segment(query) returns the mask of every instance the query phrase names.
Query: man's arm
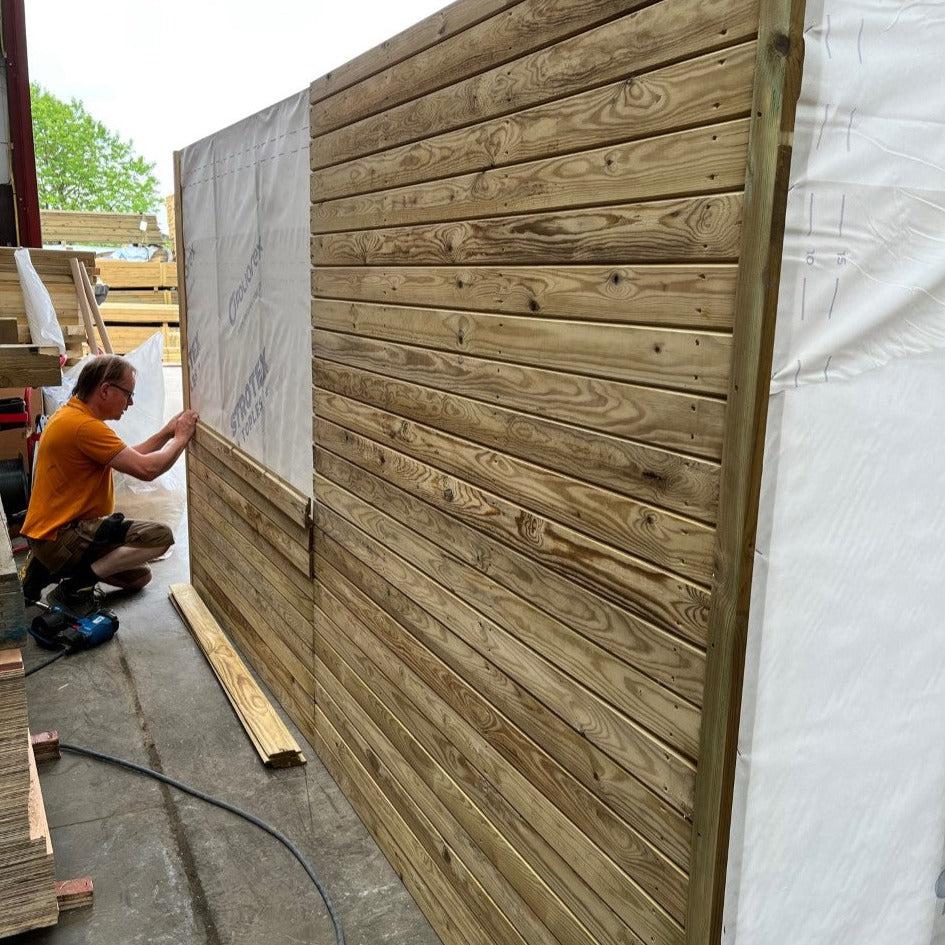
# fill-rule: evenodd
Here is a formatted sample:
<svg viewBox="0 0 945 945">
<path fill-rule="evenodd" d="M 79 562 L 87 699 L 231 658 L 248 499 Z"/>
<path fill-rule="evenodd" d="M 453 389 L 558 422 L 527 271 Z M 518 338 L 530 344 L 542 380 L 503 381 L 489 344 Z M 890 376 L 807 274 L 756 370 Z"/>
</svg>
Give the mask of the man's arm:
<svg viewBox="0 0 945 945">
<path fill-rule="evenodd" d="M 158 431 L 149 438 L 133 448 L 138 454 L 151 454 L 163 448 L 175 436 L 176 423 L 182 415 L 182 412 L 173 417 Z"/>
<path fill-rule="evenodd" d="M 140 447 L 126 447 L 115 456 L 109 464 L 115 470 L 145 481 L 151 481 L 170 469 L 179 457 L 193 436 L 198 418 L 194 411 L 185 411 L 177 417 L 171 438 L 160 447 L 149 452 L 141 452 Z"/>
</svg>

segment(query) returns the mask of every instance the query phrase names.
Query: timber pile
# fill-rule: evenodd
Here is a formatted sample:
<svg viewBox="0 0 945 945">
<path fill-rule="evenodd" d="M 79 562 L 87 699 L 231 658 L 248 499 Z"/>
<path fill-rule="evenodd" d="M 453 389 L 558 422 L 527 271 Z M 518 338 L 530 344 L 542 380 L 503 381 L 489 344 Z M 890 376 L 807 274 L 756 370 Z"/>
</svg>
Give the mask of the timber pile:
<svg viewBox="0 0 945 945">
<path fill-rule="evenodd" d="M 64 337 L 68 366 L 82 357 L 85 332 L 80 311 L 77 292 L 70 265 L 72 259 L 78 260 L 86 269 L 93 281 L 96 268 L 95 253 L 67 251 L 30 249 L 30 257 L 33 265 L 50 294 Z M 0 319 L 16 319 L 19 344 L 28 344 L 31 340 L 19 278 L 13 256 L 14 248 L 0 247 Z M 15 382 L 7 384 L 0 380 L 0 386 L 38 386 L 61 383 L 61 376 L 59 380 L 39 380 L 35 382 Z M 47 378 L 51 377 L 44 367 L 43 372 Z M 11 360 L 9 365 L 14 366 L 15 361 Z"/>
<path fill-rule="evenodd" d="M 155 214 L 100 213 L 53 210 L 41 210 L 42 237 L 44 245 L 54 244 L 87 246 L 130 245 L 163 246 L 166 237 L 159 229 Z"/>
<path fill-rule="evenodd" d="M 52 847 L 29 736 L 22 660 L 19 650 L 0 650 L 0 789 L 0 937 L 55 924 L 59 917 L 53 869 Z"/>
<path fill-rule="evenodd" d="M 156 332 L 160 332 L 164 340 L 164 364 L 180 364 L 180 342 L 176 263 L 155 261 L 143 262 L 116 260 L 100 258 L 98 262 L 100 279 L 109 287 L 109 294 L 101 308 L 115 352 L 122 355 L 135 348 Z"/>
</svg>

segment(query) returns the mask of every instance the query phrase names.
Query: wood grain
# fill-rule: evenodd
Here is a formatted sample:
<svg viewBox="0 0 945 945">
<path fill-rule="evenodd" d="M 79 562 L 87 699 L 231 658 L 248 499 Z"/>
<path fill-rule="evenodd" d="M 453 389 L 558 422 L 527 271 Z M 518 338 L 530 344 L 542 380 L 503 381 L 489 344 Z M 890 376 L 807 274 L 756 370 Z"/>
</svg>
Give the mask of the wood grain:
<svg viewBox="0 0 945 945">
<path fill-rule="evenodd" d="M 299 747 L 225 636 L 195 589 L 189 584 L 176 584 L 169 587 L 171 598 L 211 666 L 234 709 L 265 764 L 305 763 Z"/>
<path fill-rule="evenodd" d="M 749 114 L 756 45 L 751 42 L 649 72 L 633 74 L 626 79 L 526 110 L 312 172 L 311 191 L 313 202 L 407 185 L 592 148 L 680 129 L 734 119 Z"/>
<path fill-rule="evenodd" d="M 505 496 L 513 496 L 534 511 L 567 524 L 668 569 L 707 584 L 711 577 L 711 552 L 714 534 L 711 528 L 557 474 L 422 425 L 323 390 L 316 390 L 314 402 L 317 419 L 332 423 L 395 449 L 442 471 L 461 476 L 480 487 Z M 330 449 L 330 438 L 318 441 Z"/>
<path fill-rule="evenodd" d="M 733 320 L 736 267 L 731 265 L 689 266 L 649 266 L 461 267 L 329 267 L 312 269 L 312 295 L 320 298 L 490 312 L 653 325 L 710 330 L 731 330 Z"/>
<path fill-rule="evenodd" d="M 371 616 L 368 624 L 374 632 L 386 636 L 388 623 L 394 622 L 456 673 L 479 697 L 470 693 L 463 713 L 497 749 L 525 772 L 535 763 L 543 769 L 542 782 L 571 783 L 544 756 L 544 752 L 631 827 L 685 870 L 689 862 L 690 825 L 685 817 L 661 804 L 631 775 L 559 717 L 515 679 L 418 604 L 408 595 L 409 583 L 395 586 L 370 565 L 379 548 L 366 536 L 350 550 L 319 531 L 318 574 L 344 600 L 353 612 Z M 509 722 L 534 741 L 534 746 L 524 748 L 517 732 L 503 733 Z M 410 573 L 395 564 L 389 572 Z M 333 574 L 346 578 L 339 585 Z M 368 599 L 379 609 L 367 607 Z M 484 699 L 481 711 L 474 709 Z"/>
<path fill-rule="evenodd" d="M 578 634 L 571 644 L 549 650 L 539 635 L 533 648 L 547 653 L 552 662 L 561 663 L 572 675 L 581 676 L 581 654 L 590 657 L 597 673 L 598 662 L 605 667 L 591 687 L 607 686 L 611 703 L 628 706 L 639 697 L 634 685 L 639 679 L 635 673 L 626 671 L 627 665 L 695 704 L 700 704 L 705 653 L 665 631 L 571 582 L 562 581 L 559 575 L 524 555 L 439 511 L 382 478 L 328 452 L 319 450 L 316 457 L 317 472 L 435 543 L 445 551 L 543 612 L 531 617 L 533 628 L 547 626 L 550 640 L 562 634 L 565 641 Z M 537 630 L 524 625 L 529 641 Z M 568 654 L 577 657 L 573 666 Z"/>
<path fill-rule="evenodd" d="M 502 657 L 499 665 L 543 701 L 550 699 L 563 719 L 684 815 L 690 814 L 694 773 L 691 763 L 583 687 L 549 661 L 529 653 L 522 641 L 532 642 L 537 636 L 526 620 L 535 616 L 534 609 L 498 591 L 477 572 L 457 561 L 421 536 L 407 532 L 398 524 L 328 480 L 315 479 L 326 506 L 320 509 L 316 525 L 340 543 L 360 541 L 352 527 L 368 534 L 411 565 L 410 594 L 436 617 L 456 629 L 462 620 L 468 644 L 487 654 L 501 645 L 515 657 Z M 492 618 L 478 615 L 466 600 L 472 601 Z M 489 657 L 500 661 L 498 652 Z M 380 573 L 388 573 L 386 565 Z"/>
<path fill-rule="evenodd" d="M 522 1 L 520 0 L 455 0 L 452 3 L 398 34 L 314 80 L 310 86 L 310 100 L 313 107 L 330 96 L 366 78 L 414 55 Z"/>
<path fill-rule="evenodd" d="M 473 25 L 360 82 L 348 95 L 323 100 L 319 108 L 312 111 L 311 132 L 316 137 L 335 128 L 349 125 L 365 115 L 388 111 L 405 100 L 451 85 L 471 76 L 590 28 L 603 21 L 643 6 L 650 0 L 524 0 L 484 21 Z"/>
<path fill-rule="evenodd" d="M 531 786 L 526 778 L 501 758 L 450 705 L 441 699 L 413 672 L 345 611 L 324 612 L 326 617 L 345 616 L 349 619 L 332 619 L 332 646 L 352 669 L 356 667 L 359 675 L 367 663 L 376 666 L 377 670 L 368 672 L 373 683 L 377 683 L 385 701 L 390 697 L 390 683 L 407 694 L 428 718 L 447 721 L 452 738 L 520 814 L 524 813 L 537 831 L 543 834 L 558 854 L 574 865 L 598 895 L 617 905 L 617 913 L 626 924 L 652 941 L 671 945 L 682 941 L 682 931 L 678 924 L 607 856 L 603 856 L 546 797 Z M 319 655 L 325 663 L 332 658 L 328 649 L 319 643 Z M 380 683 L 377 671 L 388 679 L 387 685 Z M 331 603 L 330 595 L 322 595 L 328 607 Z"/>
<path fill-rule="evenodd" d="M 368 194 L 325 201 L 313 190 L 312 232 L 317 233 L 460 220 L 616 203 L 630 203 L 664 197 L 738 190 L 744 185 L 748 121 L 742 120 L 571 154 Z"/>
<path fill-rule="evenodd" d="M 329 386 L 339 393 L 577 478 L 611 489 L 635 499 L 709 523 L 715 519 L 719 466 L 640 444 L 448 393 L 447 371 L 434 390 L 397 379 L 373 376 L 364 370 L 358 376 L 351 372 L 335 385 L 336 374 L 329 377 L 319 360 L 314 369 L 320 386 Z M 438 369 L 443 361 L 434 361 L 431 352 L 400 348 L 329 333 L 315 332 L 315 348 L 325 354 L 330 344 L 336 346 L 327 356 L 342 362 L 423 380 L 422 366 L 432 364 Z"/>
<path fill-rule="evenodd" d="M 586 90 L 590 87 L 625 78 L 633 71 L 642 72 L 755 38 L 757 27 L 757 0 L 676 0 L 672 3 L 658 3 L 455 84 L 314 138 L 314 166 L 324 166 L 421 139 Z"/>
<path fill-rule="evenodd" d="M 384 341 L 439 349 L 472 356 L 646 385 L 716 395 L 726 393 L 731 354 L 728 334 L 580 322 L 527 316 L 513 316 L 353 302 L 321 301 L 314 308 L 313 324 L 316 329 L 336 331 Z"/>
<path fill-rule="evenodd" d="M 728 262 L 737 258 L 741 237 L 741 194 L 723 194 L 587 209 L 559 211 L 405 227 L 312 235 L 312 260 L 315 267 L 338 265 L 415 265 L 570 264 L 575 263 L 620 264 L 642 262 Z"/>
<path fill-rule="evenodd" d="M 544 417 L 621 438 L 715 460 L 720 459 L 724 403 L 712 398 L 660 390 L 488 360 L 451 355 L 440 352 L 327 335 L 317 337 L 315 372 L 322 387 L 382 406 L 401 389 L 395 378 L 492 404 L 497 402 L 528 413 L 540 402 Z M 390 377 L 391 383 L 376 372 L 381 370 Z"/>
</svg>

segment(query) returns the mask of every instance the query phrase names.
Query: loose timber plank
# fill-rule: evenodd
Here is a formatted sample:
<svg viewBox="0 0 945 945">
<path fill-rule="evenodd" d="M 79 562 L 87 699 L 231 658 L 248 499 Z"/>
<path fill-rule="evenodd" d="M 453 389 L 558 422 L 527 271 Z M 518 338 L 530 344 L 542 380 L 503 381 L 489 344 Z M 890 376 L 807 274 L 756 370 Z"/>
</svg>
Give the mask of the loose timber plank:
<svg viewBox="0 0 945 945">
<path fill-rule="evenodd" d="M 509 63 L 333 131 L 314 137 L 313 159 L 324 166 L 435 135 L 523 109 L 626 77 L 631 71 L 642 72 L 755 38 L 757 27 L 757 0 L 676 0 L 672 3 L 657 3 Z"/>
<path fill-rule="evenodd" d="M 107 324 L 178 324 L 179 319 L 178 308 L 177 304 L 166 304 L 158 302 L 133 303 L 112 298 L 101 306 L 100 311 Z"/>
<path fill-rule="evenodd" d="M 713 591 L 705 705 L 701 739 L 704 758 L 699 770 L 694 826 L 694 865 L 687 918 L 688 945 L 710 945 L 721 937 L 745 651 L 779 281 L 796 105 L 800 90 L 804 48 L 803 30 L 804 0 L 771 0 L 762 3 L 753 106 L 754 119 L 749 147 L 749 176 L 746 187 L 746 231 L 753 234 L 740 261 L 733 357 L 726 431 L 716 560 L 720 562 Z"/>
<path fill-rule="evenodd" d="M 595 432 L 448 393 L 449 386 L 443 378 L 434 390 L 402 380 L 363 373 L 356 379 L 357 386 L 333 385 L 334 391 L 532 462 L 617 491 L 639 500 L 710 523 L 716 514 L 718 470 L 716 465 Z M 423 366 L 431 363 L 434 352 L 420 352 L 395 345 L 366 342 L 351 336 L 314 332 L 316 350 L 335 361 L 409 379 L 422 377 Z M 316 361 L 315 372 L 321 386 L 330 384 L 320 369 L 326 362 Z"/>
<path fill-rule="evenodd" d="M 452 354 L 317 332 L 313 337 L 316 356 L 314 371 L 322 387 L 379 406 L 402 400 L 408 405 L 420 399 L 436 400 L 439 391 L 530 414 L 541 404 L 542 418 L 654 446 L 716 460 L 720 458 L 725 403 L 712 398 L 645 387 Z M 711 485 L 706 494 L 709 507 L 713 504 Z M 435 414 L 433 403 L 424 415 Z"/>
<path fill-rule="evenodd" d="M 131 289 L 174 288 L 178 287 L 177 262 L 139 262 L 101 258 L 97 260 L 100 279 L 112 289 Z"/>
<path fill-rule="evenodd" d="M 311 113 L 311 130 L 314 138 L 335 128 L 350 124 L 366 115 L 386 111 L 408 99 L 439 89 L 590 28 L 605 20 L 627 13 L 646 5 L 653 0 L 525 0 L 455 36 L 449 37 L 378 74 L 364 80 L 349 94 L 324 100 Z"/>
<path fill-rule="evenodd" d="M 310 179 L 313 202 L 412 184 L 555 155 L 742 117 L 750 112 L 751 82 L 756 53 L 754 43 L 750 42 L 696 59 L 678 63 L 546 104 L 413 143 L 314 171 Z"/>
<path fill-rule="evenodd" d="M 208 660 L 223 689 L 264 763 L 271 766 L 281 767 L 306 763 L 299 747 L 223 633 L 192 584 L 173 584 L 169 589 L 171 598 Z"/>
<path fill-rule="evenodd" d="M 45 283 L 49 280 L 72 285 L 71 259 L 77 259 L 91 274 L 96 268 L 96 257 L 93 251 L 64 251 L 29 247 L 30 261 Z M 15 247 L 0 247 L 0 277 L 19 283 L 18 271 L 14 259 Z"/>
<path fill-rule="evenodd" d="M 715 395 L 726 393 L 731 354 L 730 336 L 724 334 L 608 324 L 596 324 L 531 316 L 514 316 L 354 302 L 320 301 L 314 307 L 313 324 L 316 329 L 341 332 L 384 341 L 445 350 L 461 354 L 644 385 Z"/>
<path fill-rule="evenodd" d="M 222 572 L 211 573 L 200 561 L 194 560 L 192 567 L 193 584 L 221 626 L 225 625 L 240 649 L 298 726 L 308 738 L 312 725 L 312 696 L 293 677 L 282 661 L 285 651 L 276 641 L 262 639 L 255 630 L 254 623 L 258 617 L 252 609 L 240 609 L 239 595 L 230 593 L 216 580 Z M 262 625 L 260 620 L 255 626 Z"/>
<path fill-rule="evenodd" d="M 292 662 L 287 666 L 303 681 L 311 672 L 312 640 L 312 614 L 302 615 L 269 587 L 259 581 L 257 576 L 244 558 L 219 534 L 207 527 L 206 519 L 200 518 L 194 523 L 195 539 L 193 547 L 202 555 L 208 556 L 225 572 L 230 586 L 255 608 L 256 614 L 265 615 L 263 625 L 268 640 L 276 636 L 292 654 Z"/>
<path fill-rule="evenodd" d="M 60 750 L 60 741 L 58 731 L 47 731 L 35 734 L 31 734 L 31 744 L 33 749 L 34 757 L 37 763 L 61 757 Z"/>
<path fill-rule="evenodd" d="M 312 260 L 314 265 L 462 265 L 579 263 L 616 264 L 631 262 L 724 262 L 736 260 L 741 242 L 741 194 L 722 194 L 586 209 L 570 210 L 403 227 L 312 235 Z"/>
<path fill-rule="evenodd" d="M 504 496 L 512 496 L 532 510 L 594 536 L 667 569 L 706 584 L 711 581 L 713 530 L 709 527 L 543 469 L 508 456 L 412 422 L 399 415 L 378 410 L 352 400 L 316 388 L 313 402 L 317 418 L 382 443 L 440 470 L 466 478 L 476 485 Z"/>
<path fill-rule="evenodd" d="M 533 314 L 548 318 L 590 319 L 632 324 L 725 331 L 732 328 L 737 267 L 730 265 L 690 266 L 649 266 L 417 267 L 329 267 L 312 269 L 312 295 L 320 298 L 526 315 Z"/>
<path fill-rule="evenodd" d="M 672 196 L 691 195 L 741 189 L 744 183 L 749 120 L 741 120 L 551 158 L 368 194 L 325 201 L 315 192 L 311 217 L 313 233 L 410 225 L 556 210 L 613 203 L 630 203 Z"/>
<path fill-rule="evenodd" d="M 457 0 L 400 33 L 313 81 L 310 86 L 310 100 L 313 105 L 362 80 L 428 48 L 522 1 L 520 0 Z"/>
</svg>

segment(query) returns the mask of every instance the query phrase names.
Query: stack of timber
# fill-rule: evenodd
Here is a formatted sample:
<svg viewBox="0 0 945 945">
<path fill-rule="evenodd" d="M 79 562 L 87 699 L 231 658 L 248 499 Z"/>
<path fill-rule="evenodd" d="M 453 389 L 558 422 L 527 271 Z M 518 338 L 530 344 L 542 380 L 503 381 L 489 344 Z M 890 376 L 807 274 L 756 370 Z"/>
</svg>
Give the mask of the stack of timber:
<svg viewBox="0 0 945 945">
<path fill-rule="evenodd" d="M 67 246 L 117 246 L 126 245 L 163 246 L 166 238 L 159 228 L 155 214 L 136 214 L 50 210 L 41 210 L 41 230 L 44 245 L 59 244 Z"/>
<path fill-rule="evenodd" d="M 731 773 L 738 708 L 738 657 L 756 488 L 793 121 L 803 3 L 777 0 L 464 0 L 311 85 L 312 249 L 315 465 L 315 745 L 446 944 L 707 945 L 717 939 L 726 854 L 726 780 Z"/>
<path fill-rule="evenodd" d="M 263 692 L 193 586 L 189 584 L 174 584 L 169 587 L 170 598 L 210 664 L 222 688 L 264 764 L 274 768 L 290 767 L 306 762 L 296 741 Z"/>
<path fill-rule="evenodd" d="M 155 333 L 162 334 L 164 345 L 164 364 L 181 364 L 176 262 L 144 262 L 113 260 L 100 257 L 98 264 L 100 278 L 109 288 L 109 293 L 101 308 L 115 352 L 122 355 L 138 346 Z"/>
<path fill-rule="evenodd" d="M 173 194 L 166 196 L 165 200 L 168 228 L 168 238 L 169 242 L 172 247 L 176 246 L 176 227 L 175 204 L 175 196 Z"/>
<path fill-rule="evenodd" d="M 76 287 L 69 262 L 74 258 L 85 267 L 93 282 L 96 268 L 95 253 L 52 250 L 40 250 L 30 248 L 30 257 L 33 265 L 49 293 L 64 336 L 67 358 L 66 365 L 72 365 L 82 357 L 85 334 Z M 0 247 L 0 320 L 16 319 L 17 341 L 21 345 L 30 343 L 31 337 L 18 274 L 14 259 L 14 248 Z M 0 377 L 0 386 L 40 386 L 60 383 L 61 379 L 51 379 L 48 357 L 40 372 L 47 380 L 5 382 Z M 0 353 L 0 364 L 4 357 Z"/>
<path fill-rule="evenodd" d="M 58 918 L 58 909 L 53 871 L 53 854 L 28 729 L 22 658 L 18 649 L 0 650 L 0 937 L 55 924 Z"/>
<path fill-rule="evenodd" d="M 212 614 L 249 659 L 306 737 L 312 730 L 314 689 L 313 666 L 313 590 L 311 578 L 311 524 L 309 500 L 201 422 L 187 453 L 192 584 Z"/>
</svg>

